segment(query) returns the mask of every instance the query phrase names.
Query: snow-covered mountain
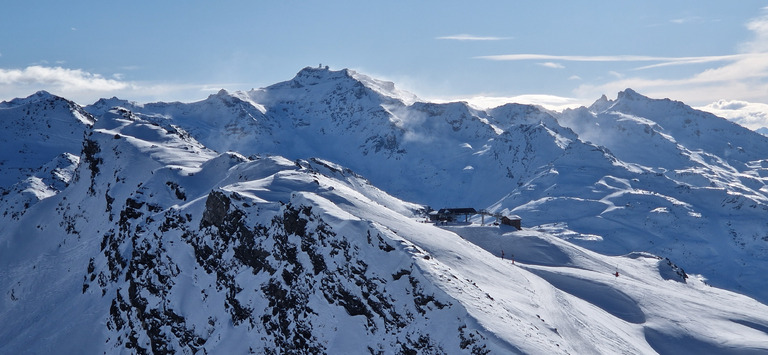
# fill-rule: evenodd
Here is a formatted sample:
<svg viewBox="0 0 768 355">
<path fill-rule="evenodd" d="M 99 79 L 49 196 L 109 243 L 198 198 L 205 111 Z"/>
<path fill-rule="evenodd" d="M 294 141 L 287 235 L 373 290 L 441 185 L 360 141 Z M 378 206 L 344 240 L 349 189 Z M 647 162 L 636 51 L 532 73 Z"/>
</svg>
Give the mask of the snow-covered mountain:
<svg viewBox="0 0 768 355">
<path fill-rule="evenodd" d="M 530 226 L 558 224 L 561 235 L 574 235 L 582 246 L 614 256 L 641 249 L 669 257 L 707 276 L 711 283 L 768 301 L 768 290 L 758 275 L 767 272 L 768 232 L 765 182 L 768 146 L 765 138 L 730 122 L 670 100 L 653 100 L 626 89 L 615 101 L 603 97 L 590 107 L 554 114 L 529 105 L 512 104 L 485 111 L 476 110 L 463 103 L 440 104 L 421 102 L 396 90 L 393 85 L 348 70 L 336 71 L 319 68 L 305 68 L 292 80 L 248 92 L 229 93 L 222 91 L 196 104 L 162 103 L 139 105 L 107 99 L 85 109 L 97 116 L 115 104 L 125 106 L 138 116 L 161 125 L 181 129 L 216 151 L 234 150 L 243 154 L 276 154 L 293 160 L 315 157 L 337 162 L 368 178 L 374 185 L 400 198 L 438 208 L 461 206 L 515 211 Z"/>
<path fill-rule="evenodd" d="M 28 149 L 5 150 L 0 203 L 0 317 L 7 321 L 0 325 L 0 353 L 167 353 L 529 353 L 533 354 L 634 353 L 762 353 L 768 351 L 768 291 L 763 286 L 768 240 L 765 176 L 768 139 L 721 119 L 669 100 L 652 100 L 627 89 L 615 100 L 601 99 L 589 108 L 553 113 L 528 105 L 507 105 L 483 112 L 462 103 L 436 104 L 421 101 L 387 83 L 347 70 L 305 68 L 292 80 L 249 92 L 220 92 L 200 102 L 138 104 L 112 97 L 85 108 L 45 93 L 0 104 L 0 114 L 10 146 L 28 144 Z M 437 226 L 424 222 L 426 205 L 512 211 L 523 217 L 524 230 L 490 225 Z M 46 142 L 38 152 L 33 139 Z"/>
<path fill-rule="evenodd" d="M 93 118 L 74 102 L 41 91 L 23 99 L 18 99 L 0 103 L 0 170 L 0 189 L 7 189 L 12 185 L 32 175 L 34 170 L 65 153 L 78 155 L 82 146 L 83 135 L 94 122 Z"/>
</svg>

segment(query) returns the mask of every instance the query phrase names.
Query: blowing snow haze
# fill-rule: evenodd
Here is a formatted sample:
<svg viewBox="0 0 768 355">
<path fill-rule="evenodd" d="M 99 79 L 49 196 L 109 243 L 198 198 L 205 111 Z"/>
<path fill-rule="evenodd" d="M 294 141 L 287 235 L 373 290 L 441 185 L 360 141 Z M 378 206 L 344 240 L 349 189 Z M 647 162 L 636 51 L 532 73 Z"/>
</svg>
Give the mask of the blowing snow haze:
<svg viewBox="0 0 768 355">
<path fill-rule="evenodd" d="M 349 70 L 324 68 L 303 68 L 293 79 L 251 91 L 219 92 L 195 103 L 136 103 L 112 97 L 84 107 L 46 92 L 0 103 L 0 319 L 0 353 L 161 353 L 518 354 L 760 354 L 768 352 L 768 186 L 768 138 L 727 120 L 669 99 L 654 99 L 626 88 L 613 100 L 603 96 L 590 106 L 555 113 L 533 105 L 511 104 L 480 110 L 463 102 L 437 103 L 423 101 L 389 83 Z M 429 222 L 429 211 L 456 207 L 482 210 L 490 216 L 468 215 L 468 222 Z M 522 219 L 522 230 L 499 223 L 494 216 L 515 214 Z"/>
</svg>

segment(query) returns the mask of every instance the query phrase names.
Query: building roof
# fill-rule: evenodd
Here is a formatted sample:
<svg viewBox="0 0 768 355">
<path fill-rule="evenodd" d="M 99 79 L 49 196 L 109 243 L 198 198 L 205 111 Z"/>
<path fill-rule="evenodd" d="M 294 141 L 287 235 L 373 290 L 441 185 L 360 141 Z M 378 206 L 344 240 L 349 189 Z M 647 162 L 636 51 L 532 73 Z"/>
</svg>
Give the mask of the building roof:
<svg viewBox="0 0 768 355">
<path fill-rule="evenodd" d="M 475 214 L 478 212 L 473 208 L 443 208 L 438 211 L 439 214 Z"/>
<path fill-rule="evenodd" d="M 507 218 L 511 220 L 521 220 L 521 217 L 517 215 L 508 213 L 502 213 L 502 218 Z"/>
</svg>

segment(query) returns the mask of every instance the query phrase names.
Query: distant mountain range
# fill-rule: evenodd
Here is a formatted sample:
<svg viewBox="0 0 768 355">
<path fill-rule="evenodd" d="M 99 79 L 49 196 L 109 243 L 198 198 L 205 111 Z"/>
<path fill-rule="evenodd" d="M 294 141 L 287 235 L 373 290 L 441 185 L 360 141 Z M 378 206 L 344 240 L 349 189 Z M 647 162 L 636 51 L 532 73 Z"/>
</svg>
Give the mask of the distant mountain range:
<svg viewBox="0 0 768 355">
<path fill-rule="evenodd" d="M 389 83 L 348 70 L 304 68 L 291 80 L 247 92 L 220 92 L 196 103 L 135 103 L 111 97 L 84 107 L 45 92 L 0 104 L 0 295 L 0 346 L 0 353 L 473 353 L 607 354 L 626 353 L 758 354 L 768 351 L 768 293 L 764 276 L 768 271 L 768 138 L 727 120 L 668 99 L 650 99 L 627 88 L 613 101 L 604 96 L 590 106 L 555 113 L 532 105 L 510 104 L 483 111 L 462 103 L 427 103 Z M 521 232 L 474 216 L 474 224 L 433 225 L 424 221 L 430 208 L 465 207 L 518 214 L 523 220 Z"/>
</svg>

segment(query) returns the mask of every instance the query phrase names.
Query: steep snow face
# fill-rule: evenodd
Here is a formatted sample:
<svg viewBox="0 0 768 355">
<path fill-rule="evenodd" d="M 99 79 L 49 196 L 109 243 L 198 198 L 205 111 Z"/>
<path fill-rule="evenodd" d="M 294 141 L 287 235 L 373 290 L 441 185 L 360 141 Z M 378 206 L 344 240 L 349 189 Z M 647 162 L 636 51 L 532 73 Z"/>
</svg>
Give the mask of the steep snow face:
<svg viewBox="0 0 768 355">
<path fill-rule="evenodd" d="M 703 152 L 720 158 L 737 168 L 743 168 L 744 163 L 765 158 L 764 153 L 768 143 L 763 137 L 747 129 L 727 120 L 702 111 L 698 111 L 680 102 L 668 100 L 651 99 L 628 89 L 620 93 L 615 101 L 598 100 L 589 110 L 567 110 L 559 121 L 565 125 L 571 127 L 586 138 L 600 144 L 601 138 L 606 140 L 604 145 L 612 150 L 627 150 L 626 146 L 633 146 L 636 142 L 625 141 L 627 137 L 641 132 L 633 126 L 641 126 L 643 133 L 639 137 L 659 135 L 673 144 L 679 144 L 681 149 L 696 152 Z M 656 163 L 679 163 L 661 156 Z M 610 126 L 598 128 L 593 127 L 601 124 Z M 587 112 L 597 117 L 589 119 Z M 662 151 L 675 150 L 667 148 Z"/>
<path fill-rule="evenodd" d="M 269 146 L 271 141 L 261 142 L 260 138 L 268 139 L 271 135 L 270 122 L 264 120 L 264 108 L 251 100 L 241 93 L 230 94 L 226 90 L 222 90 L 216 94 L 211 95 L 205 100 L 188 104 L 179 102 L 167 103 L 160 102 L 156 103 L 140 104 L 117 99 L 101 100 L 93 105 L 88 106 L 84 109 L 98 117 L 115 107 L 121 107 L 144 120 L 163 126 L 170 130 L 182 130 L 193 136 L 211 149 L 223 152 L 228 151 L 243 151 L 253 146 Z"/>
<path fill-rule="evenodd" d="M 759 275 L 767 271 L 764 261 L 768 254 L 768 226 L 765 222 L 768 211 L 766 189 L 768 140 L 762 136 L 707 113 L 699 112 L 678 102 L 650 99 L 627 89 L 614 101 L 602 98 L 589 108 L 567 110 L 557 117 L 559 122 L 577 133 L 580 139 L 605 147 L 627 168 L 626 172 L 616 169 L 602 170 L 604 176 L 593 183 L 579 178 L 582 189 L 569 189 L 545 176 L 532 182 L 534 191 L 515 191 L 492 209 L 511 209 L 542 229 L 557 224 L 563 236 L 602 253 L 621 254 L 633 250 L 646 250 L 669 257 L 706 275 L 712 284 L 744 292 L 763 300 L 768 299 L 768 292 L 762 285 Z M 546 195 L 535 191 L 544 187 Z"/>
<path fill-rule="evenodd" d="M 670 261 L 642 252 L 619 257 L 601 256 L 544 232 L 516 231 L 502 227 L 453 226 L 449 231 L 420 221 L 419 206 L 391 197 L 345 167 L 321 159 L 298 160 L 213 152 L 184 133 L 142 118 L 124 109 L 115 109 L 103 115 L 86 138 L 78 166 L 66 188 L 30 207 L 18 220 L 0 224 L 0 318 L 13 321 L 0 323 L 0 353 L 70 353 L 81 352 L 250 353 L 318 352 L 323 353 L 498 353 L 597 354 L 672 352 L 691 346 L 711 353 L 768 351 L 768 307 L 749 298 L 707 286 L 695 275 L 688 275 Z M 551 135 L 551 131 L 538 128 L 538 134 Z"/>
<path fill-rule="evenodd" d="M 7 219 L 18 220 L 31 206 L 44 199 L 53 196 L 66 188 L 74 176 L 74 173 L 79 163 L 79 156 L 68 153 L 63 153 L 25 179 L 15 184 L 0 197 L 0 210 L 2 214 L 0 221 Z"/>
<path fill-rule="evenodd" d="M 419 100 L 414 94 L 400 90 L 395 87 L 394 83 L 380 80 L 361 74 L 349 69 L 335 71 L 320 67 L 317 68 L 307 67 L 300 71 L 291 81 L 280 83 L 269 87 L 264 90 L 254 90 L 248 94 L 257 98 L 270 91 L 281 91 L 288 88 L 293 89 L 319 85 L 324 88 L 319 90 L 326 90 L 330 89 L 329 83 L 342 83 L 354 85 L 359 90 L 357 94 L 363 95 L 364 92 L 378 96 L 385 101 L 394 100 L 410 104 Z"/>
<path fill-rule="evenodd" d="M 83 133 L 94 123 L 94 119 L 79 106 L 71 101 L 40 91 L 26 98 L 0 103 L 0 192 L 8 189 L 19 181 L 31 176 L 42 167 L 63 154 L 79 155 L 82 147 Z"/>
</svg>

